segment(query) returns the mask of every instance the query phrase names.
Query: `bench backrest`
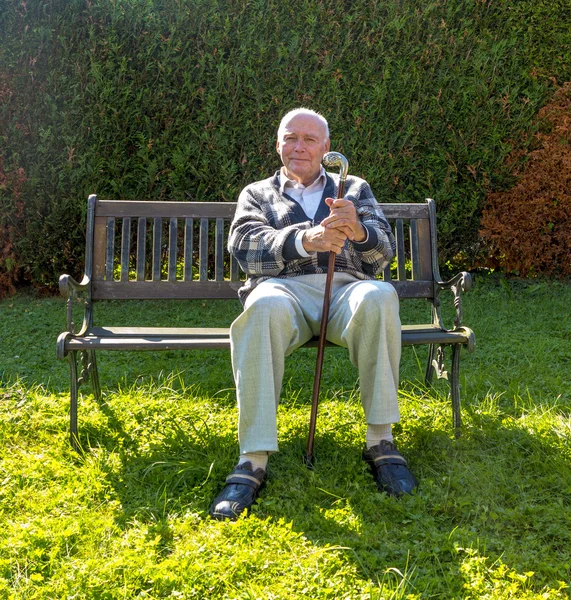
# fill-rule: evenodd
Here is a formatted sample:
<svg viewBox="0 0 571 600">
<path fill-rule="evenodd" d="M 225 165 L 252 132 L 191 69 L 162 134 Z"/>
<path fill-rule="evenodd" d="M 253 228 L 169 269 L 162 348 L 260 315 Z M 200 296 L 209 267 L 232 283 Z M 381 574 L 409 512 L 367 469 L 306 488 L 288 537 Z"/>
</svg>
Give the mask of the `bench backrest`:
<svg viewBox="0 0 571 600">
<path fill-rule="evenodd" d="M 92 280 L 92 299 L 235 298 L 245 276 L 226 248 L 229 228 L 237 204 L 228 202 L 192 202 L 100 200 L 93 194 L 88 201 L 86 256 L 86 273 Z M 435 207 L 432 199 L 420 204 L 383 204 L 382 208 L 395 233 L 397 244 L 397 254 L 391 265 L 385 269 L 381 278 L 394 284 L 401 298 L 411 297 L 434 298 L 434 278 L 437 271 Z"/>
</svg>

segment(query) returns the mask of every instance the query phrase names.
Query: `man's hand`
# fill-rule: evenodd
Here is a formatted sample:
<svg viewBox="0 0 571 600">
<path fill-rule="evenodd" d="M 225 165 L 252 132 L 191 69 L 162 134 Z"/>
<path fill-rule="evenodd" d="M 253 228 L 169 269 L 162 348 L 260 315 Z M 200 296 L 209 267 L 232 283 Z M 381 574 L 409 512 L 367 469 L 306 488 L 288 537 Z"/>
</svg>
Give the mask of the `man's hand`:
<svg viewBox="0 0 571 600">
<path fill-rule="evenodd" d="M 321 224 L 312 228 L 305 230 L 302 241 L 304 248 L 308 253 L 315 252 L 326 252 L 331 251 L 339 255 L 348 236 L 340 229 L 336 228 L 326 228 Z"/>
<path fill-rule="evenodd" d="M 364 241 L 367 237 L 366 230 L 358 218 L 354 204 L 350 200 L 327 198 L 325 201 L 331 210 L 330 215 L 320 223 L 327 230 L 335 229 L 343 232 L 346 238 L 356 242 Z"/>
<path fill-rule="evenodd" d="M 324 200 L 331 209 L 330 215 L 317 226 L 305 231 L 303 239 L 303 246 L 307 252 L 316 252 L 332 251 L 339 254 L 347 238 L 356 242 L 364 241 L 367 237 L 367 231 L 358 218 L 354 204 L 350 200 L 327 198 Z"/>
</svg>

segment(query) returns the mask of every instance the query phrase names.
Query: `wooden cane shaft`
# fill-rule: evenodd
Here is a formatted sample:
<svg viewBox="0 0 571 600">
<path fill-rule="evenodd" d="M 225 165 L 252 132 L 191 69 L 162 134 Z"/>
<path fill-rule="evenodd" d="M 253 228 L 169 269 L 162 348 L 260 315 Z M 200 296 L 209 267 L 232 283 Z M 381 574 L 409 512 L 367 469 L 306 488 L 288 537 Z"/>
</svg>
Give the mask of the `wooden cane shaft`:
<svg viewBox="0 0 571 600">
<path fill-rule="evenodd" d="M 328 320 L 330 304 L 331 290 L 334 273 L 336 255 L 334 251 L 330 251 L 329 256 L 327 274 L 324 295 L 319 339 L 317 352 L 316 367 L 312 399 L 312 404 L 309 427 L 307 451 L 307 463 L 312 465 L 313 459 L 313 452 L 320 387 Z M 343 198 L 345 180 L 340 180 L 338 191 L 338 199 Z"/>
<path fill-rule="evenodd" d="M 308 439 L 308 448 L 307 453 L 309 458 L 313 456 L 313 451 L 315 431 L 321 379 L 329 311 L 331 290 L 336 256 L 335 252 L 330 251 L 329 255 L 328 268 L 325 288 L 319 339 L 316 362 L 316 369 L 314 381 Z"/>
</svg>

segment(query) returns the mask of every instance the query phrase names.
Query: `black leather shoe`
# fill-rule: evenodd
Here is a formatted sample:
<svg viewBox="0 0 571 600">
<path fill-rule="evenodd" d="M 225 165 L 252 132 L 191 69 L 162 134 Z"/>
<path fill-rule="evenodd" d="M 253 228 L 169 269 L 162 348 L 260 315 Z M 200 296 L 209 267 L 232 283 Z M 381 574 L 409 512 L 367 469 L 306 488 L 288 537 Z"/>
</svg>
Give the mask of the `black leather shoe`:
<svg viewBox="0 0 571 600">
<path fill-rule="evenodd" d="M 211 506 L 210 511 L 211 517 L 218 520 L 223 520 L 227 519 L 234 520 L 247 509 L 251 507 L 255 501 L 259 492 L 265 481 L 266 473 L 263 469 L 259 468 L 253 472 L 251 462 L 246 462 L 240 465 L 237 465 L 226 479 L 226 485 L 222 492 L 216 497 Z"/>
<path fill-rule="evenodd" d="M 398 451 L 393 443 L 383 439 L 379 444 L 363 451 L 363 459 L 369 464 L 374 478 L 380 491 L 385 492 L 389 495 L 398 497 L 404 494 L 411 494 L 418 485 L 416 478 L 408 468 L 406 460 Z"/>
</svg>

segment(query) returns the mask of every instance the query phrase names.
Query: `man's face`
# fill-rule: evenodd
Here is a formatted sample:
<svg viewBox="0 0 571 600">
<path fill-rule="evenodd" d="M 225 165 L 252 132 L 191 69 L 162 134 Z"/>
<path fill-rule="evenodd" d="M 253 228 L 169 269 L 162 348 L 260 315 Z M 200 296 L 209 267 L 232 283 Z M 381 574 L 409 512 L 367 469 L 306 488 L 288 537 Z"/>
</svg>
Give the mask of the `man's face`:
<svg viewBox="0 0 571 600">
<path fill-rule="evenodd" d="M 309 185 L 319 176 L 323 155 L 329 151 L 330 141 L 326 136 L 325 127 L 315 116 L 302 114 L 293 117 L 285 126 L 279 135 L 276 146 L 277 151 L 280 156 L 288 177 L 304 185 Z"/>
</svg>

